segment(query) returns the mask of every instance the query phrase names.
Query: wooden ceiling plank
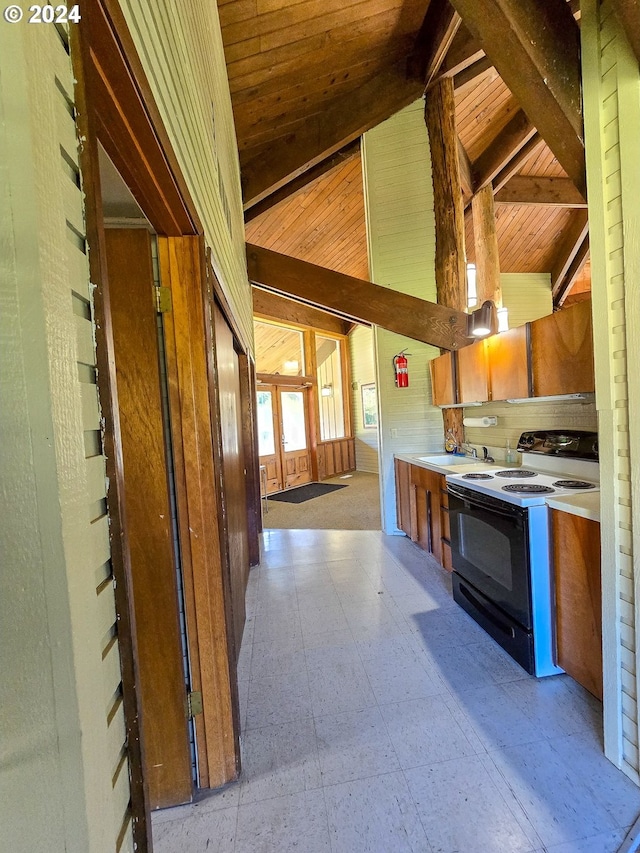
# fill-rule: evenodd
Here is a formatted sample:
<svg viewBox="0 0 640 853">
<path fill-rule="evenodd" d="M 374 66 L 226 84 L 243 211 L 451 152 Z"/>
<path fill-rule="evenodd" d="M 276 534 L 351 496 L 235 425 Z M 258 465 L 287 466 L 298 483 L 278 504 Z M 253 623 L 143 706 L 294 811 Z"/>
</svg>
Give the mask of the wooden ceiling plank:
<svg viewBox="0 0 640 853">
<path fill-rule="evenodd" d="M 525 164 L 532 158 L 536 156 L 545 146 L 544 140 L 536 132 L 514 155 L 499 172 L 493 179 L 493 184 L 494 192 L 497 192 L 504 187 L 511 178 L 522 169 Z"/>
<path fill-rule="evenodd" d="M 530 205 L 541 205 L 574 208 L 586 208 L 587 204 L 578 191 L 572 181 L 567 178 L 553 178 L 515 175 L 495 194 L 495 203 Z"/>
<path fill-rule="evenodd" d="M 283 200 L 292 196 L 339 165 L 359 157 L 360 151 L 360 139 L 358 138 L 326 159 L 322 161 L 293 180 L 285 184 L 277 191 L 268 196 L 245 212 L 245 223 L 259 216 Z"/>
<path fill-rule="evenodd" d="M 581 99 L 581 83 L 578 27 L 565 0 L 489 0 L 452 0 L 454 6 L 471 32 L 478 38 L 486 54 L 493 62 L 499 73 L 579 190 L 584 193 L 586 187 Z"/>
<path fill-rule="evenodd" d="M 578 210 L 573 214 L 572 219 L 563 236 L 557 251 L 551 274 L 552 293 L 555 297 L 574 259 L 588 234 L 588 214 L 586 210 Z"/>
<path fill-rule="evenodd" d="M 268 291 L 253 287 L 252 291 L 254 316 L 263 319 L 272 319 L 340 334 L 347 334 L 350 323 L 340 317 Z"/>
<path fill-rule="evenodd" d="M 477 83 L 479 79 L 490 72 L 498 76 L 493 64 L 488 58 L 484 56 L 468 67 L 458 72 L 454 75 L 454 89 L 458 92 L 462 92 L 467 88 Z"/>
<path fill-rule="evenodd" d="M 462 20 L 448 0 L 430 0 L 426 13 L 416 39 L 413 51 L 409 57 L 408 64 L 408 75 L 424 82 L 426 89 L 438 74 Z"/>
<path fill-rule="evenodd" d="M 618 19 L 625 32 L 636 57 L 640 63 L 640 3 L 636 0 L 612 0 L 611 4 Z"/>
<path fill-rule="evenodd" d="M 468 344 L 467 332 L 467 316 L 464 312 L 432 303 L 359 279 L 339 273 L 247 243 L 248 276 L 253 284 L 290 296 L 313 306 L 331 310 L 350 320 L 378 325 L 393 332 L 448 350 L 455 350 Z"/>
<path fill-rule="evenodd" d="M 308 120 L 300 130 L 293 133 L 284 143 L 273 145 L 262 155 L 248 160 L 242 170 L 242 178 L 245 210 L 249 208 L 300 174 L 328 157 L 420 96 L 423 87 L 419 81 L 405 79 L 404 61 L 380 74 L 360 87 L 355 91 L 331 104 L 320 116 Z"/>
<path fill-rule="evenodd" d="M 522 148 L 537 132 L 523 111 L 519 110 L 479 157 L 473 162 L 472 166 L 476 179 L 476 190 L 480 189 L 492 181 L 513 159 Z"/>
</svg>

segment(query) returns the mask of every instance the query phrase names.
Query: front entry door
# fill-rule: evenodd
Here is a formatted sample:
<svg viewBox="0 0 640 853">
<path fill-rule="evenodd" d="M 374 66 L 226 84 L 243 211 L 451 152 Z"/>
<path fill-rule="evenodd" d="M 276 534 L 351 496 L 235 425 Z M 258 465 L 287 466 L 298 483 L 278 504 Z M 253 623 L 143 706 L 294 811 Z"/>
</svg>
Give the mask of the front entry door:
<svg viewBox="0 0 640 853">
<path fill-rule="evenodd" d="M 308 423 L 308 391 L 304 388 L 291 388 L 272 385 L 274 386 L 260 386 L 257 392 L 257 401 L 260 465 L 264 466 L 267 494 L 309 482 L 311 478 L 311 462 Z"/>
<path fill-rule="evenodd" d="M 281 425 L 281 446 L 282 470 L 284 482 L 284 489 L 310 482 L 311 476 L 310 453 L 306 413 L 307 409 L 307 389 L 290 389 L 279 386 L 278 391 Z"/>
</svg>

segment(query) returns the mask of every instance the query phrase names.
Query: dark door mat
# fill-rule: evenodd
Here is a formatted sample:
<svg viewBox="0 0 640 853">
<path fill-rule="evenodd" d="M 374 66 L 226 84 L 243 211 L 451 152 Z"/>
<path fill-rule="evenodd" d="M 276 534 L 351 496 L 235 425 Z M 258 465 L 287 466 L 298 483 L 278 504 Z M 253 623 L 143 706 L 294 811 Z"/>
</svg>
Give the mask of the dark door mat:
<svg viewBox="0 0 640 853">
<path fill-rule="evenodd" d="M 298 504 L 346 487 L 348 485 L 316 483 L 310 483 L 268 496 L 269 501 L 277 501 L 289 503 Z"/>
</svg>

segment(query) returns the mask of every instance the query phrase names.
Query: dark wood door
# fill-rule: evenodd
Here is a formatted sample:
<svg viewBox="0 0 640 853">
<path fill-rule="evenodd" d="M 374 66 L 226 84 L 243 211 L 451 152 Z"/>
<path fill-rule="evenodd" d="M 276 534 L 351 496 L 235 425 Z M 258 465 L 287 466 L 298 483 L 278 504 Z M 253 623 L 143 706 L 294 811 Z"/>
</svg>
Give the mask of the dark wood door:
<svg viewBox="0 0 640 853">
<path fill-rule="evenodd" d="M 239 359 L 234 347 L 233 333 L 218 307 L 214 305 L 215 344 L 224 486 L 224 509 L 228 548 L 234 637 L 236 657 L 239 653 L 245 621 L 245 595 L 249 569 L 248 524 L 245 478 L 246 474 L 241 415 L 241 391 Z"/>
<path fill-rule="evenodd" d="M 108 230 L 105 234 L 123 461 L 125 518 L 128 531 L 139 665 L 139 682 L 145 751 L 145 770 L 151 809 L 187 802 L 192 798 L 192 774 L 186 710 L 186 693 L 180 633 L 177 580 L 171 524 L 159 364 L 157 320 L 149 234 L 143 230 Z"/>
</svg>

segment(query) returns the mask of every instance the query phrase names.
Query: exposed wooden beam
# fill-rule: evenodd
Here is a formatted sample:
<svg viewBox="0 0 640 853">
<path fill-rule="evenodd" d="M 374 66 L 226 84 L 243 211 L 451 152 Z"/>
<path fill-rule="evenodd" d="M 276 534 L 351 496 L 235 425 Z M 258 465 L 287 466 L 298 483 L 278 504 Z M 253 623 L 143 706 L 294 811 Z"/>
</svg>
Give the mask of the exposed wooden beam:
<svg viewBox="0 0 640 853">
<path fill-rule="evenodd" d="M 551 276 L 552 294 L 555 302 L 557 296 L 563 288 L 565 279 L 575 258 L 580 252 L 585 239 L 588 235 L 588 214 L 586 210 L 578 210 L 573 216 L 569 225 L 562 237 L 555 260 L 552 267 Z"/>
<path fill-rule="evenodd" d="M 574 284 L 579 277 L 590 255 L 589 240 L 588 234 L 578 248 L 566 274 L 561 283 L 554 298 L 554 306 L 557 307 L 564 305 L 567 298 L 571 292 Z"/>
<path fill-rule="evenodd" d="M 494 193 L 498 192 L 524 165 L 528 161 L 537 156 L 546 143 L 537 132 L 522 148 L 517 151 L 511 159 L 501 170 L 492 181 Z"/>
<path fill-rule="evenodd" d="M 493 190 L 490 183 L 474 195 L 472 202 L 473 230 L 474 234 L 476 277 L 476 282 L 478 305 L 487 300 L 491 300 L 500 308 L 502 304 L 502 295 L 500 279 L 500 271 L 498 242 L 497 238 Z"/>
<path fill-rule="evenodd" d="M 247 223 L 273 207 L 280 202 L 288 198 L 328 172 L 335 167 L 349 161 L 360 154 L 360 139 L 358 138 L 318 164 L 287 183 L 279 189 L 245 211 L 244 220 Z"/>
<path fill-rule="evenodd" d="M 477 38 L 505 82 L 580 192 L 585 192 L 584 137 L 582 119 L 579 31 L 566 0 L 499 0 L 452 0 L 452 4 L 460 14 L 465 24 Z"/>
<path fill-rule="evenodd" d="M 586 208 L 587 204 L 578 191 L 572 181 L 567 178 L 539 177 L 514 175 L 495 196 L 495 203 L 530 205 L 539 205 L 574 208 Z"/>
<path fill-rule="evenodd" d="M 408 61 L 408 71 L 409 75 L 424 82 L 425 88 L 429 86 L 437 74 L 451 45 L 461 22 L 460 17 L 450 4 L 449 0 L 430 0 L 426 13 L 416 39 L 413 50 Z"/>
<path fill-rule="evenodd" d="M 612 0 L 611 4 L 618 19 L 625 32 L 637 59 L 640 63 L 640 4 L 639 0 Z"/>
<path fill-rule="evenodd" d="M 472 164 L 475 180 L 476 190 L 480 189 L 491 182 L 513 159 L 518 152 L 532 139 L 536 131 L 523 111 L 519 110 Z"/>
<path fill-rule="evenodd" d="M 455 105 L 452 78 L 441 78 L 427 93 L 425 104 L 425 121 L 428 133 L 432 164 L 436 240 L 435 255 L 437 300 L 439 304 L 453 307 L 462 311 L 466 305 L 466 279 L 464 229 L 464 205 L 462 199 L 458 139 L 455 123 Z"/>
<path fill-rule="evenodd" d="M 497 78 L 498 74 L 490 60 L 485 57 L 483 57 L 465 69 L 462 70 L 454 76 L 454 88 L 459 95 L 467 87 L 475 85 L 480 77 L 487 74 L 491 71 L 493 75 L 492 79 Z"/>
<path fill-rule="evenodd" d="M 467 316 L 464 312 L 432 303 L 359 279 L 247 243 L 248 277 L 253 284 L 302 301 L 313 306 L 330 310 L 355 321 L 378 325 L 393 332 L 448 350 L 454 350 L 471 343 L 467 337 Z"/>
<path fill-rule="evenodd" d="M 441 67 L 440 72 L 443 76 L 455 76 L 484 57 L 484 52 L 481 46 L 477 40 L 461 22 Z"/>
<path fill-rule="evenodd" d="M 251 158 L 250 151 L 242 169 L 243 196 L 245 209 L 251 207 L 292 180 L 338 151 L 370 129 L 413 102 L 423 94 L 424 86 L 420 80 L 406 78 L 406 61 L 401 61 L 348 94 L 334 100 L 321 114 L 310 117 L 300 129 L 274 143 L 265 155 L 264 151 Z"/>
<path fill-rule="evenodd" d="M 349 322 L 335 315 L 271 292 L 254 287 L 252 291 L 254 316 L 286 322 L 340 334 L 347 334 L 351 326 Z"/>
</svg>

